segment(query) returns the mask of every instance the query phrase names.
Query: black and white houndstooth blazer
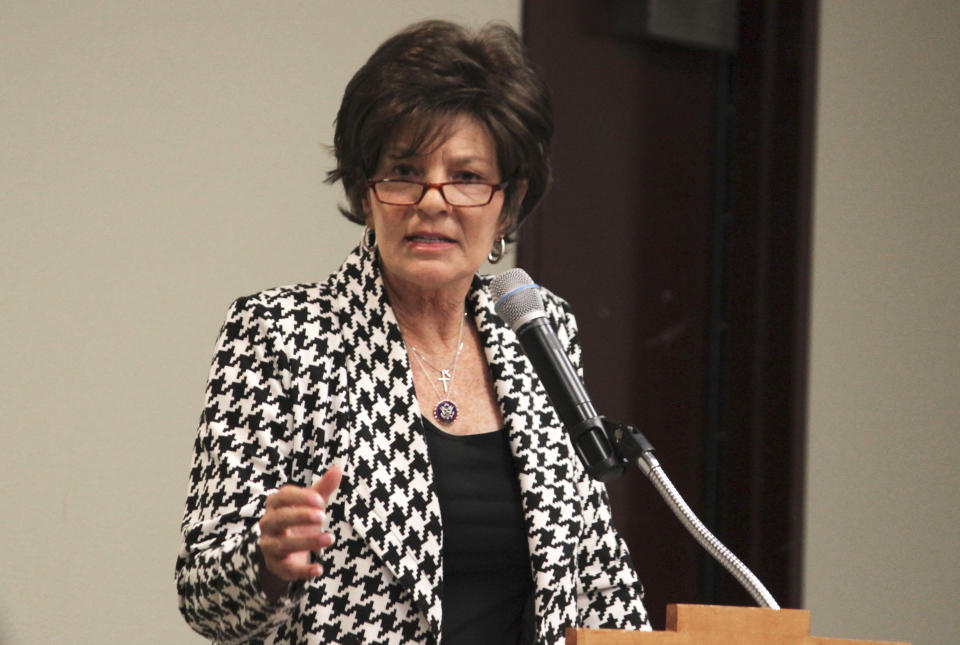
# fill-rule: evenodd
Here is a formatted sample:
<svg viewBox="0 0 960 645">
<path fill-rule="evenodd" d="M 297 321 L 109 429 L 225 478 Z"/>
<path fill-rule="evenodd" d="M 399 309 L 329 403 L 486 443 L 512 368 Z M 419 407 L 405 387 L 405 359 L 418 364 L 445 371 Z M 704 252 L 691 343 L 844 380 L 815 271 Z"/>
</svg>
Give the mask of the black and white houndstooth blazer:
<svg viewBox="0 0 960 645">
<path fill-rule="evenodd" d="M 441 518 L 407 355 L 373 255 L 358 248 L 325 283 L 272 289 L 234 302 L 217 342 L 196 442 L 176 571 L 181 612 L 194 629 L 222 643 L 437 643 L 441 624 Z M 511 330 L 496 316 L 487 292 L 488 279 L 477 276 L 468 295 L 467 309 L 478 329 L 503 415 L 519 478 L 534 585 L 537 643 L 563 643 L 565 626 L 649 628 L 640 585 L 624 545 L 612 526 L 605 488 L 586 477 L 539 382 Z M 343 483 L 328 507 L 328 522 L 336 543 L 315 556 L 325 569 L 322 577 L 293 585 L 287 597 L 271 604 L 258 585 L 258 525 L 267 495 L 286 483 L 309 487 L 334 462 L 344 469 Z M 546 309 L 575 366 L 581 363 L 575 322 L 565 302 L 545 292 Z"/>
</svg>

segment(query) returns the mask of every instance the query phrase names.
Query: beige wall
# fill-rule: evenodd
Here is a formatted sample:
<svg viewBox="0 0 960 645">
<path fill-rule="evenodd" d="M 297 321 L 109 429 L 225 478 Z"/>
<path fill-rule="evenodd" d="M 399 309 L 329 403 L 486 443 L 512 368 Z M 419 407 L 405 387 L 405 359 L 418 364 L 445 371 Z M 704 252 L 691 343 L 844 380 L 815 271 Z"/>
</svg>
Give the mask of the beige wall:
<svg viewBox="0 0 960 645">
<path fill-rule="evenodd" d="M 360 231 L 333 214 L 340 193 L 320 182 L 331 162 L 324 148 L 343 84 L 379 40 L 411 20 L 437 15 L 478 23 L 493 18 L 519 21 L 519 0 L 477 3 L 446 0 L 283 2 L 0 2 L 0 263 L 3 279 L 0 331 L 0 485 L 5 494 L 0 542 L 0 643 L 198 643 L 177 615 L 172 571 L 195 424 L 214 337 L 230 299 L 266 286 L 321 278 L 337 265 Z M 911 639 L 916 645 L 953 644 L 959 631 L 960 480 L 957 475 L 960 347 L 960 224 L 958 92 L 960 5 L 951 1 L 823 0 L 814 256 L 806 605 L 814 611 L 814 633 L 866 638 Z"/>
<path fill-rule="evenodd" d="M 271 285 L 319 279 L 332 270 L 359 238 L 360 229 L 334 213 L 340 191 L 320 183 L 332 163 L 324 146 L 332 141 L 332 119 L 347 79 L 385 36 L 412 21 L 437 15 L 475 24 L 496 18 L 519 24 L 519 1 L 381 0 L 196 2 L 192 0 L 40 2 L 0 1 L 0 261 L 2 265 L 0 490 L 5 491 L 0 532 L 0 644 L 200 643 L 177 614 L 173 569 L 194 433 L 213 342 L 231 299 Z"/>
<path fill-rule="evenodd" d="M 954 645 L 960 641 L 960 420 L 960 98 L 960 4 L 951 0 L 824 0 L 822 4 L 814 238 L 805 603 L 813 612 L 815 634 L 908 640 L 917 645 Z"/>
</svg>

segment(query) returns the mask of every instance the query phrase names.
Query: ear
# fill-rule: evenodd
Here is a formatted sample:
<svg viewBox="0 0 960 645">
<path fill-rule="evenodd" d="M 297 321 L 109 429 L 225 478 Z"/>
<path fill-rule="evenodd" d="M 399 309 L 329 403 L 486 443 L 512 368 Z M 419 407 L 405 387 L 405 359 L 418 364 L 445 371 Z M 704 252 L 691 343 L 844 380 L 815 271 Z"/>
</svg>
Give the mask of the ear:
<svg viewBox="0 0 960 645">
<path fill-rule="evenodd" d="M 528 187 L 528 183 L 525 179 L 517 182 L 514 191 L 514 196 L 512 202 L 518 212 L 527 192 Z"/>
<path fill-rule="evenodd" d="M 517 182 L 515 192 L 511 205 L 516 204 L 516 211 L 518 212 L 527 191 L 528 183 L 525 179 Z M 515 213 L 510 213 L 502 212 L 498 226 L 498 236 L 505 236 L 510 227 L 510 222 L 516 220 Z"/>
<path fill-rule="evenodd" d="M 518 205 L 522 202 L 525 197 L 528 188 L 528 184 L 527 180 L 522 180 L 517 183 L 516 192 L 517 196 L 516 198 L 516 202 Z"/>
<path fill-rule="evenodd" d="M 510 223 L 513 218 L 505 217 L 501 217 L 497 227 L 496 238 L 501 238 L 506 237 L 510 227 Z"/>
<path fill-rule="evenodd" d="M 369 226 L 369 223 L 371 219 L 371 213 L 370 202 L 369 198 L 366 194 L 362 196 L 360 201 L 363 215 L 365 220 L 365 224 Z"/>
</svg>

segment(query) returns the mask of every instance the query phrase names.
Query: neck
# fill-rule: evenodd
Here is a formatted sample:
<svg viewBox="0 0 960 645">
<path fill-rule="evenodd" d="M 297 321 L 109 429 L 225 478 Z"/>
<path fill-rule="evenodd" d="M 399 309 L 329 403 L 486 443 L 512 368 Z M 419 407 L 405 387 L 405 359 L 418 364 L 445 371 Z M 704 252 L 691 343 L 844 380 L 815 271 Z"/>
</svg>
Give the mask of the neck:
<svg viewBox="0 0 960 645">
<path fill-rule="evenodd" d="M 401 285 L 396 284 L 384 273 L 384 282 L 389 299 L 395 315 L 406 340 L 428 355 L 442 355 L 455 350 L 457 345 L 465 310 L 464 303 L 470 284 L 461 285 L 439 289 L 405 288 Z"/>
</svg>

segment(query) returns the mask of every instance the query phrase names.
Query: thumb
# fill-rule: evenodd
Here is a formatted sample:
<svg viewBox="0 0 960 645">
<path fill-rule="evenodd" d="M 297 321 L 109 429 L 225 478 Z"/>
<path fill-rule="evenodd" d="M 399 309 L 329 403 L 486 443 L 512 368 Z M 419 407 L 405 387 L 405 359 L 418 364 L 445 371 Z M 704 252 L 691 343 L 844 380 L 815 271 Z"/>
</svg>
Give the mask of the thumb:
<svg viewBox="0 0 960 645">
<path fill-rule="evenodd" d="M 339 466 L 334 465 L 329 468 L 319 480 L 310 487 L 323 498 L 325 503 L 328 503 L 330 499 L 339 486 L 342 478 L 342 471 Z"/>
</svg>

